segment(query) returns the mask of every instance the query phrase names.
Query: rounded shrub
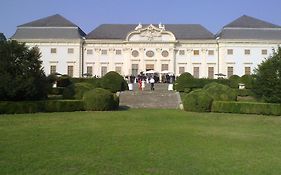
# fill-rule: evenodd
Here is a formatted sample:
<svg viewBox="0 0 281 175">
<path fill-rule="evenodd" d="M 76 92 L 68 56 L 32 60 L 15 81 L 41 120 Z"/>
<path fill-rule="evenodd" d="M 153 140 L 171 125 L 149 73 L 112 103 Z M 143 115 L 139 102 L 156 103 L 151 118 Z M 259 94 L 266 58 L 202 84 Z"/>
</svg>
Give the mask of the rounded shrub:
<svg viewBox="0 0 281 175">
<path fill-rule="evenodd" d="M 193 88 L 189 86 L 191 81 L 194 79 L 192 75 L 190 73 L 186 72 L 184 73 L 183 73 L 176 79 L 175 86 L 175 90 L 179 91 L 180 92 L 184 92 L 185 90 L 185 89 L 189 88 Z"/>
<path fill-rule="evenodd" d="M 62 75 L 62 76 L 57 78 L 57 87 L 66 87 L 72 84 L 71 79 L 70 77 L 66 75 Z"/>
<path fill-rule="evenodd" d="M 216 101 L 236 101 L 237 97 L 237 91 L 233 89 L 228 86 L 221 84 L 213 82 L 214 83 L 207 84 L 203 89 Z"/>
<path fill-rule="evenodd" d="M 109 91 L 105 89 L 100 88 L 96 88 L 96 89 L 91 90 L 84 93 L 83 97 L 84 105 L 85 110 L 92 111 L 106 111 L 113 110 L 117 109 L 119 105 L 119 101 L 117 101 L 117 98 Z"/>
<path fill-rule="evenodd" d="M 64 89 L 63 94 L 63 98 L 66 99 L 82 99 L 85 92 L 86 92 L 94 88 L 92 84 L 88 83 L 75 83 L 70 85 L 65 88 Z"/>
<path fill-rule="evenodd" d="M 111 71 L 106 74 L 106 75 L 102 77 L 101 82 L 100 81 L 101 88 L 106 89 L 114 93 L 119 91 L 123 91 L 128 89 L 128 86 L 126 82 L 122 76 L 116 72 L 115 71 Z"/>
<path fill-rule="evenodd" d="M 245 84 L 246 89 L 252 89 L 253 87 L 254 79 L 252 75 L 243 75 L 241 78 L 241 83 Z"/>
<path fill-rule="evenodd" d="M 186 111 L 203 112 L 207 112 L 211 110 L 211 108 L 213 100 L 211 96 L 204 90 L 197 90 L 190 92 L 191 93 L 185 95 L 183 99 L 183 104 L 185 112 Z"/>
<path fill-rule="evenodd" d="M 229 77 L 230 83 L 230 87 L 233 88 L 238 88 L 239 87 L 239 83 L 241 83 L 241 78 L 237 75 L 231 75 L 233 76 Z"/>
</svg>

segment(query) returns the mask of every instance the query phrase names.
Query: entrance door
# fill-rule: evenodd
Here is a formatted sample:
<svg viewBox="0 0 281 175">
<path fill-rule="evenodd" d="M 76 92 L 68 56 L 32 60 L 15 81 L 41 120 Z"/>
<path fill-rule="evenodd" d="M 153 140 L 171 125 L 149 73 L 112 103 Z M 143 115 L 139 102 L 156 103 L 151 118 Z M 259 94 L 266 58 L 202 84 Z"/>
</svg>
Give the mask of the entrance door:
<svg viewBox="0 0 281 175">
<path fill-rule="evenodd" d="M 146 71 L 153 70 L 154 70 L 154 64 L 146 64 Z"/>
</svg>

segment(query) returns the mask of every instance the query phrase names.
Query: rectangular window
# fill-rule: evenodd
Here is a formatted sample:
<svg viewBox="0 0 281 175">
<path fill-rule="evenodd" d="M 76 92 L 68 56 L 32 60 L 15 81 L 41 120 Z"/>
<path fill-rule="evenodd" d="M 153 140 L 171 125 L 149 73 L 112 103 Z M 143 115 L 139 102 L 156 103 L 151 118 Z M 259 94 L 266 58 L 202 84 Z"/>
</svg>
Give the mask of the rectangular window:
<svg viewBox="0 0 281 175">
<path fill-rule="evenodd" d="M 166 64 L 162 64 L 161 67 L 161 71 L 168 71 L 168 66 L 170 65 Z"/>
<path fill-rule="evenodd" d="M 208 67 L 208 77 L 209 79 L 213 79 L 214 77 L 214 67 Z"/>
<path fill-rule="evenodd" d="M 50 68 L 50 74 L 55 74 L 56 72 L 56 66 L 55 65 L 51 65 Z"/>
<path fill-rule="evenodd" d="M 185 50 L 179 50 L 179 55 L 185 55 Z"/>
<path fill-rule="evenodd" d="M 121 55 L 122 53 L 122 51 L 120 50 L 116 50 L 116 55 Z"/>
<path fill-rule="evenodd" d="M 199 78 L 199 67 L 194 67 L 193 70 L 193 74 L 194 78 Z"/>
<path fill-rule="evenodd" d="M 214 50 L 208 50 L 208 55 L 214 55 Z"/>
<path fill-rule="evenodd" d="M 93 54 L 93 50 L 92 49 L 88 49 L 87 52 L 87 54 Z"/>
<path fill-rule="evenodd" d="M 101 55 L 107 55 L 107 50 L 101 50 Z"/>
<path fill-rule="evenodd" d="M 74 49 L 72 48 L 68 48 L 68 54 L 73 54 L 74 53 Z"/>
<path fill-rule="evenodd" d="M 250 55 L 250 49 L 245 49 L 244 51 L 245 55 Z"/>
<path fill-rule="evenodd" d="M 262 55 L 267 55 L 268 53 L 267 49 L 263 49 L 262 51 Z"/>
<path fill-rule="evenodd" d="M 227 49 L 227 55 L 233 55 L 233 49 Z"/>
<path fill-rule="evenodd" d="M 115 69 L 115 71 L 121 75 L 122 71 L 122 67 L 120 66 L 116 66 Z"/>
<path fill-rule="evenodd" d="M 153 70 L 154 70 L 154 64 L 146 64 L 146 71 Z"/>
<path fill-rule="evenodd" d="M 138 74 L 138 64 L 132 64 L 132 75 L 137 76 Z"/>
<path fill-rule="evenodd" d="M 194 50 L 193 53 L 195 55 L 199 55 L 199 50 Z"/>
<path fill-rule="evenodd" d="M 87 66 L 87 76 L 92 76 L 93 74 L 93 67 L 91 66 Z"/>
<path fill-rule="evenodd" d="M 181 74 L 185 72 L 185 67 L 179 67 L 179 74 Z"/>
<path fill-rule="evenodd" d="M 55 48 L 51 48 L 51 53 L 57 53 L 57 49 Z"/>
<path fill-rule="evenodd" d="M 228 78 L 232 76 L 234 71 L 233 72 L 233 67 L 227 67 L 227 76 Z"/>
<path fill-rule="evenodd" d="M 103 77 L 107 72 L 107 66 L 102 66 L 101 69 L 101 76 Z"/>
<path fill-rule="evenodd" d="M 251 73 L 251 67 L 245 67 L 245 75 L 250 75 Z"/>
<path fill-rule="evenodd" d="M 68 66 L 67 69 L 67 73 L 69 77 L 73 77 L 74 66 Z"/>
</svg>

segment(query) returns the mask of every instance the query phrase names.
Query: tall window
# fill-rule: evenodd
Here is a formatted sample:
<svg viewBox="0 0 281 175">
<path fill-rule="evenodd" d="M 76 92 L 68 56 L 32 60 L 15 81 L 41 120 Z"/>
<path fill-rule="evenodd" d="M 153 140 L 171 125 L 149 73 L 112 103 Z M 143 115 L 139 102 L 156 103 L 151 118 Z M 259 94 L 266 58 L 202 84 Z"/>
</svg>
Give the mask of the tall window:
<svg viewBox="0 0 281 175">
<path fill-rule="evenodd" d="M 260 52 L 262 52 L 262 55 L 267 55 L 268 52 L 267 49 L 264 49 Z"/>
<path fill-rule="evenodd" d="M 51 48 L 50 52 L 54 54 L 55 53 L 57 53 L 57 49 L 55 48 Z"/>
<path fill-rule="evenodd" d="M 245 49 L 244 51 L 245 55 L 250 55 L 251 53 L 250 49 Z"/>
<path fill-rule="evenodd" d="M 90 54 L 93 54 L 93 50 L 92 49 L 88 49 L 87 52 L 88 56 Z"/>
<path fill-rule="evenodd" d="M 132 75 L 137 76 L 138 74 L 138 64 L 132 64 Z"/>
<path fill-rule="evenodd" d="M 122 71 L 122 67 L 120 66 L 116 66 L 115 69 L 115 71 L 121 75 Z"/>
<path fill-rule="evenodd" d="M 162 64 L 161 67 L 161 71 L 165 71 L 168 70 L 168 64 Z"/>
<path fill-rule="evenodd" d="M 68 48 L 68 54 L 73 54 L 74 53 L 74 49 L 72 48 Z"/>
<path fill-rule="evenodd" d="M 154 70 L 154 64 L 146 64 L 146 71 L 153 70 Z"/>
<path fill-rule="evenodd" d="M 67 73 L 69 77 L 73 77 L 74 66 L 68 66 L 67 69 Z"/>
<path fill-rule="evenodd" d="M 123 52 L 119 49 L 120 50 L 116 50 L 116 55 L 121 55 L 122 53 Z"/>
<path fill-rule="evenodd" d="M 214 67 L 208 67 L 208 77 L 209 79 L 213 79 L 214 77 Z"/>
<path fill-rule="evenodd" d="M 93 74 L 93 67 L 91 66 L 87 66 L 87 76 L 92 76 Z"/>
<path fill-rule="evenodd" d="M 181 74 L 185 72 L 185 67 L 179 67 L 179 74 Z"/>
<path fill-rule="evenodd" d="M 233 55 L 233 49 L 227 49 L 227 55 Z"/>
<path fill-rule="evenodd" d="M 228 78 L 232 76 L 233 74 L 233 67 L 227 67 L 227 76 Z"/>
<path fill-rule="evenodd" d="M 101 76 L 104 76 L 107 72 L 107 66 L 102 66 L 101 69 Z"/>
<path fill-rule="evenodd" d="M 194 67 L 193 70 L 193 74 L 194 78 L 199 78 L 199 67 Z"/>
<path fill-rule="evenodd" d="M 214 55 L 214 50 L 208 50 L 208 55 L 212 55 L 210 56 Z"/>
<path fill-rule="evenodd" d="M 101 54 L 103 55 L 107 55 L 107 50 L 103 50 L 105 49 L 101 50 Z"/>
<path fill-rule="evenodd" d="M 199 50 L 194 50 L 193 53 L 195 55 L 199 55 Z"/>
<path fill-rule="evenodd" d="M 251 73 L 251 67 L 245 67 L 245 75 L 250 75 Z"/>
<path fill-rule="evenodd" d="M 51 65 L 50 68 L 50 74 L 55 74 L 56 72 L 56 66 L 55 65 Z"/>
<path fill-rule="evenodd" d="M 183 56 L 184 54 L 185 56 L 185 50 L 179 50 L 179 55 Z"/>
</svg>

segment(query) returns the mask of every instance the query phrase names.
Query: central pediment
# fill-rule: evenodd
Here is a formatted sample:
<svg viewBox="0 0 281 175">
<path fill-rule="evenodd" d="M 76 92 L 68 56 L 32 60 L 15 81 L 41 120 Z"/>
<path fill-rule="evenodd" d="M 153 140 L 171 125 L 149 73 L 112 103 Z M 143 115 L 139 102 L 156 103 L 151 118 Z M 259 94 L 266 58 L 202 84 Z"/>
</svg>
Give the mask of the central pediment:
<svg viewBox="0 0 281 175">
<path fill-rule="evenodd" d="M 156 26 L 152 24 L 145 26 L 144 26 L 140 24 L 136 26 L 135 30 L 131 31 L 128 35 L 127 34 L 126 41 L 135 42 L 172 42 L 176 41 L 176 39 L 173 33 L 169 31 L 166 30 L 164 25 L 160 24 L 159 24 L 157 28 Z"/>
</svg>

